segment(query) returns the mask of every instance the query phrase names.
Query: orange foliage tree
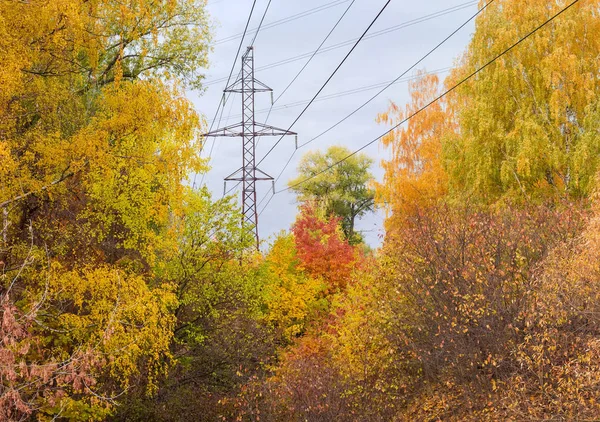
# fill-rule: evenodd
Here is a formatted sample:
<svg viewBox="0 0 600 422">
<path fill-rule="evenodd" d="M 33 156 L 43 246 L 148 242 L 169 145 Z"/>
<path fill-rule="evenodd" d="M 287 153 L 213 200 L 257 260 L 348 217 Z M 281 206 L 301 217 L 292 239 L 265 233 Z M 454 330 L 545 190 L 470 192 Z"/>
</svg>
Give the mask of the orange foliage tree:
<svg viewBox="0 0 600 422">
<path fill-rule="evenodd" d="M 345 288 L 353 268 L 358 264 L 359 258 L 358 252 L 344 239 L 339 226 L 340 218 L 320 218 L 317 214 L 315 206 L 308 203 L 301 206 L 299 215 L 292 229 L 295 239 L 297 250 L 297 255 L 301 262 L 301 266 L 310 274 L 315 277 L 322 277 L 326 282 L 331 292 Z"/>
<path fill-rule="evenodd" d="M 416 208 L 444 195 L 447 190 L 447 176 L 442 164 L 442 138 L 453 129 L 453 121 L 446 102 L 442 100 L 432 104 L 427 109 L 411 118 L 406 124 L 392 131 L 382 139 L 382 144 L 391 150 L 391 158 L 381 163 L 385 171 L 383 183 L 376 183 L 377 201 L 384 206 L 390 216 L 385 224 L 389 232 L 398 226 L 398 221 L 412 214 Z M 378 122 L 394 126 L 415 113 L 438 95 L 440 84 L 437 75 L 420 72 L 415 80 L 410 82 L 409 87 L 411 102 L 403 109 L 392 102 L 388 110 L 377 117 Z"/>
</svg>

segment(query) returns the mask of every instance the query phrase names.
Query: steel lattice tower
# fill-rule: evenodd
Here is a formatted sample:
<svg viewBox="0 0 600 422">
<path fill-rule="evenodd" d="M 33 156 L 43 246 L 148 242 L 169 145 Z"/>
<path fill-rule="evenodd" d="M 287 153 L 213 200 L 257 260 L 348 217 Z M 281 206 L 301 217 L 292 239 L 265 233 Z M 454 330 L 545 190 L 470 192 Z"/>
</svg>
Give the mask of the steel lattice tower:
<svg viewBox="0 0 600 422">
<path fill-rule="evenodd" d="M 297 133 L 256 122 L 255 117 L 255 93 L 264 92 L 272 92 L 272 89 L 254 78 L 254 48 L 250 46 L 242 57 L 242 70 L 239 78 L 225 89 L 223 93 L 240 93 L 242 97 L 242 122 L 206 133 L 205 137 L 215 136 L 224 137 L 242 137 L 242 154 L 243 166 L 225 179 L 225 186 L 228 181 L 238 181 L 242 183 L 242 211 L 243 215 L 242 226 L 253 232 L 256 240 L 256 248 L 259 246 L 256 181 L 273 181 L 273 178 L 256 167 L 256 138 L 263 136 L 276 136 L 295 135 Z"/>
</svg>

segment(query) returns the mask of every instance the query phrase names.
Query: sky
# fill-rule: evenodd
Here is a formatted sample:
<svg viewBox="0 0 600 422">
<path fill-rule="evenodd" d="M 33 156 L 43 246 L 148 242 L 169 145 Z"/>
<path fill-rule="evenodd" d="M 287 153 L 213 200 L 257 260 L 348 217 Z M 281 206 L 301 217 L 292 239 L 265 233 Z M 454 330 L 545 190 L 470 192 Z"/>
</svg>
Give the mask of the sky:
<svg viewBox="0 0 600 422">
<path fill-rule="evenodd" d="M 381 89 L 360 89 L 396 79 L 436 45 L 477 12 L 477 2 L 465 0 L 392 0 L 376 22 L 318 97 L 291 129 L 298 134 L 298 145 L 312 139 L 351 113 Z M 346 9 L 350 8 L 322 49 L 358 39 L 388 0 L 272 0 L 262 27 L 254 44 L 256 78 L 273 89 L 276 99 L 307 61 L 308 57 L 264 70 L 259 68 L 315 51 Z M 342 145 L 354 151 L 390 129 L 375 122 L 377 114 L 386 111 L 391 101 L 403 106 L 409 99 L 408 82 L 401 82 L 393 85 L 362 109 L 337 127 L 304 147 L 296 150 L 294 136 L 284 138 L 258 167 L 272 176 L 278 176 L 295 150 L 292 160 L 276 184 L 276 190 L 285 189 L 289 180 L 297 176 L 296 167 L 303 154 L 311 150 L 325 151 L 330 145 Z M 242 37 L 232 37 L 243 32 L 253 0 L 209 0 L 208 6 L 214 33 L 213 47 L 205 74 L 205 91 L 187 93 L 200 114 L 204 115 L 210 125 L 221 100 L 226 82 L 218 80 L 228 77 Z M 316 55 L 301 75 L 277 102 L 268 119 L 268 124 L 287 130 L 306 105 L 293 104 L 312 99 L 354 44 L 348 44 Z M 223 179 L 242 166 L 242 142 L 240 138 L 209 138 L 202 154 L 207 157 L 214 141 L 208 174 L 196 176 L 196 184 L 206 184 L 216 198 L 223 196 Z M 262 240 L 268 240 L 282 230 L 289 230 L 297 214 L 297 202 L 293 192 L 285 191 L 274 196 L 259 218 L 259 233 Z M 475 29 L 472 21 L 406 76 L 414 76 L 417 70 L 439 71 L 441 80 L 464 51 Z M 356 224 L 370 247 L 379 247 L 383 238 L 384 211 L 380 210 L 363 218 Z M 220 127 L 241 122 L 241 95 L 233 94 L 226 102 Z M 381 181 L 384 175 L 379 162 L 388 158 L 389 152 L 377 142 L 362 151 L 375 160 L 372 172 L 376 180 Z M 269 93 L 257 93 L 255 106 L 257 122 L 265 122 L 271 99 Z M 257 0 L 249 30 L 257 28 L 269 0 Z M 279 138 L 265 137 L 259 141 L 256 154 L 260 161 Z M 272 189 L 271 182 L 259 182 L 257 187 L 259 202 Z M 242 44 L 241 56 L 254 36 L 251 31 Z M 239 73 L 241 61 L 238 57 L 232 79 Z M 278 24 L 280 20 L 299 14 L 298 18 Z M 334 95 L 351 90 L 360 91 L 347 95 Z M 240 189 L 231 192 L 240 200 Z M 263 209 L 266 199 L 258 209 Z"/>
</svg>

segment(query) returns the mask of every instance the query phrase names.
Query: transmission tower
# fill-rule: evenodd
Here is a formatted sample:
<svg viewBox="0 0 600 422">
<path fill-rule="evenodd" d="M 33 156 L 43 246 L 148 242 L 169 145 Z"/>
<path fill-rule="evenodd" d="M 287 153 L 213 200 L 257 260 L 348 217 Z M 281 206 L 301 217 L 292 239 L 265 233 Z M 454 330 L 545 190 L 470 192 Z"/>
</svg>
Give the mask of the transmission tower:
<svg viewBox="0 0 600 422">
<path fill-rule="evenodd" d="M 225 178 L 225 188 L 228 181 L 242 182 L 242 227 L 254 233 L 257 250 L 259 245 L 256 185 L 256 181 L 274 181 L 272 177 L 256 167 L 256 139 L 262 136 L 276 136 L 295 135 L 297 133 L 255 122 L 255 93 L 264 92 L 270 92 L 272 101 L 272 89 L 254 78 L 254 48 L 250 46 L 242 57 L 242 70 L 239 78 L 224 90 L 223 102 L 227 93 L 242 93 L 242 122 L 206 133 L 204 137 L 242 137 L 242 167 Z"/>
</svg>

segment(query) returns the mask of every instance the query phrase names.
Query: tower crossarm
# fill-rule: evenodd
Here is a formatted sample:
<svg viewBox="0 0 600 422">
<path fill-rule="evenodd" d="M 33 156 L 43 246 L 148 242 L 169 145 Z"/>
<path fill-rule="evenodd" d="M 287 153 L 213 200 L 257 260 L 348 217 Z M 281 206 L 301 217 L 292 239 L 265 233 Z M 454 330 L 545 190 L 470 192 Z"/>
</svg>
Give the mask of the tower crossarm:
<svg viewBox="0 0 600 422">
<path fill-rule="evenodd" d="M 297 135 L 297 133 L 287 130 L 268 125 L 259 123 L 255 123 L 255 136 L 278 136 Z"/>
<path fill-rule="evenodd" d="M 240 168 L 235 172 L 231 174 L 224 179 L 226 182 L 233 181 L 245 181 L 243 173 L 244 169 Z M 260 173 L 259 175 L 254 177 L 253 180 L 258 181 L 270 181 L 274 180 L 274 178 L 261 170 L 257 168 L 253 169 L 256 173 Z"/>
<path fill-rule="evenodd" d="M 206 133 L 201 136 L 205 137 L 239 137 L 243 135 L 243 130 L 244 128 L 243 123 L 238 123 L 236 124 L 217 129 L 213 131 Z"/>
<path fill-rule="evenodd" d="M 254 132 L 246 132 L 243 123 L 239 123 L 225 127 L 203 134 L 204 137 L 241 137 L 246 135 L 259 136 L 278 136 L 297 135 L 297 133 L 276 127 L 255 122 L 254 125 Z"/>
<path fill-rule="evenodd" d="M 254 85 L 252 88 L 248 89 L 248 87 L 244 85 L 244 80 L 240 78 L 227 87 L 225 89 L 223 92 L 228 93 L 240 93 L 251 92 L 255 93 L 262 92 L 270 92 L 274 91 L 270 87 L 256 79 L 252 81 Z"/>
</svg>

